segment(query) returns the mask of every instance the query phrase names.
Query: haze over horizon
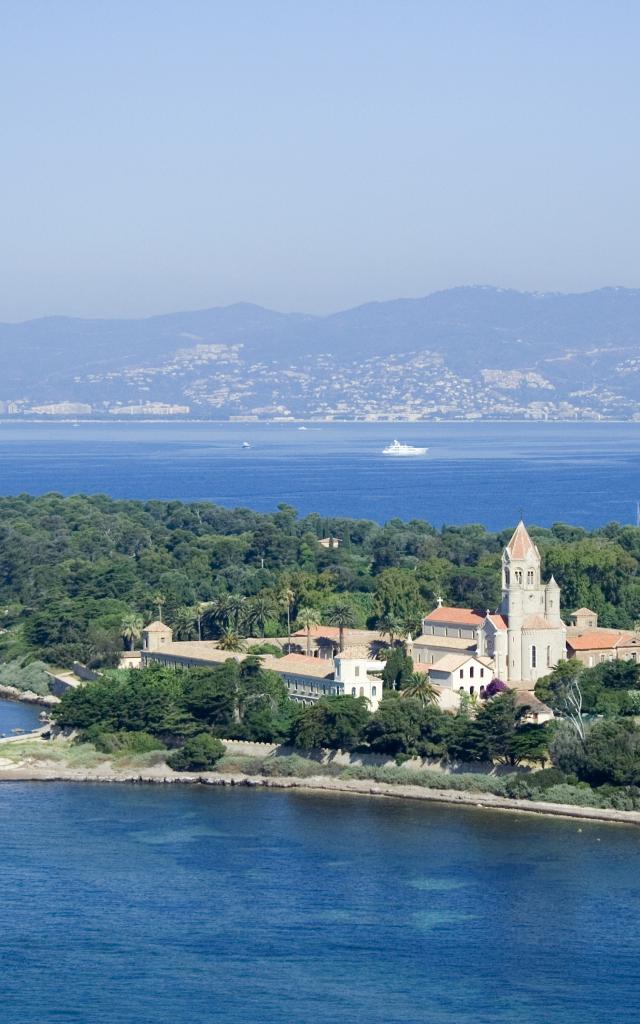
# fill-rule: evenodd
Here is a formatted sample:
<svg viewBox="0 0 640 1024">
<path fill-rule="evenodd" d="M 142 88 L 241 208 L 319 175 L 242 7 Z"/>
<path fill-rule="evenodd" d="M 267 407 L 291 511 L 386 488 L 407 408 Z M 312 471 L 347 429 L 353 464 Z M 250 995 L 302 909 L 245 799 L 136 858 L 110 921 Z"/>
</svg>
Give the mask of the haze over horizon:
<svg viewBox="0 0 640 1024">
<path fill-rule="evenodd" d="M 49 3 L 5 0 L 0 47 L 5 88 L 3 189 L 0 322 L 16 322 L 49 315 L 130 318 L 250 302 L 275 310 L 326 314 L 364 304 L 484 282 L 528 292 L 583 292 L 606 286 L 640 287 L 639 221 L 640 77 L 636 56 L 640 8 L 624 1 L 606 8 L 593 0 L 527 5 L 495 0 L 481 6 L 465 0 L 446 5 L 418 0 L 310 4 L 279 0 L 242 0 L 232 5 L 201 0 L 113 1 L 103 8 L 71 0 Z"/>
<path fill-rule="evenodd" d="M 465 285 L 453 285 L 448 288 L 438 289 L 419 295 L 403 295 L 391 296 L 385 299 L 373 297 L 351 306 L 314 312 L 306 309 L 279 309 L 275 307 L 240 299 L 227 303 L 210 304 L 188 309 L 160 309 L 138 315 L 134 314 L 127 316 L 88 316 L 67 314 L 63 312 L 43 315 L 16 321 L 0 320 L 0 325 L 17 326 L 39 320 L 56 319 L 99 320 L 147 320 L 166 317 L 206 313 L 211 311 L 253 306 L 266 312 L 313 317 L 320 319 L 336 316 L 366 307 L 396 302 L 400 303 L 413 302 L 418 303 L 433 296 L 461 290 L 474 290 L 498 293 L 511 293 L 524 296 L 550 297 L 555 296 L 576 296 L 609 291 L 634 292 L 640 290 L 625 286 L 615 285 L 606 285 L 582 291 L 564 292 L 556 289 L 534 290 L 507 288 L 498 285 L 469 283 Z"/>
</svg>

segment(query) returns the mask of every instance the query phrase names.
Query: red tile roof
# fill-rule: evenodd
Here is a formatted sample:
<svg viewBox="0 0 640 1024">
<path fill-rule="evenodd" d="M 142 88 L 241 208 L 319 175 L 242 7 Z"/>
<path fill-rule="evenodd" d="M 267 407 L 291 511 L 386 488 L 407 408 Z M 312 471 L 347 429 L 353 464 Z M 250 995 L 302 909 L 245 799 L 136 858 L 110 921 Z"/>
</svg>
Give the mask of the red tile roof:
<svg viewBox="0 0 640 1024">
<path fill-rule="evenodd" d="M 507 549 L 512 558 L 519 560 L 527 558 L 529 554 L 538 554 L 537 549 L 530 537 L 522 519 L 518 524 L 507 547 Z"/>
<path fill-rule="evenodd" d="M 503 630 L 508 630 L 508 625 L 506 617 L 500 614 L 493 614 L 486 616 L 487 620 L 491 622 L 496 629 Z"/>
<path fill-rule="evenodd" d="M 484 620 L 484 616 L 477 613 L 470 609 L 447 607 L 442 606 L 435 609 L 427 616 L 424 621 L 450 623 L 459 625 L 480 626 Z"/>
<path fill-rule="evenodd" d="M 567 646 L 576 651 L 588 650 L 592 649 L 596 650 L 609 650 L 614 649 L 619 642 L 627 639 L 630 634 L 619 631 L 602 629 L 595 631 L 587 632 L 576 635 L 568 635 L 567 640 Z"/>
</svg>

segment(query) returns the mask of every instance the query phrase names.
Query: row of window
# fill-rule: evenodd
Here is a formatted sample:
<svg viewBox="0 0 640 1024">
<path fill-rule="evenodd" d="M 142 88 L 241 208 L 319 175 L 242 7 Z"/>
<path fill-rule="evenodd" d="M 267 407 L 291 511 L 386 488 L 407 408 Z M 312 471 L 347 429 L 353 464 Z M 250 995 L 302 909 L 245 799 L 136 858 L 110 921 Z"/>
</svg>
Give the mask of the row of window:
<svg viewBox="0 0 640 1024">
<path fill-rule="evenodd" d="M 535 570 L 527 570 L 527 585 L 535 585 Z M 520 569 L 514 569 L 514 576 L 516 583 L 521 584 L 523 583 L 523 571 Z M 505 567 L 505 582 L 507 586 L 510 585 L 510 570 Z"/>
<path fill-rule="evenodd" d="M 351 691 L 351 695 L 354 697 L 358 696 L 363 697 L 365 696 L 364 689 L 365 688 L 361 687 L 358 695 L 357 692 L 356 687 L 352 687 Z M 376 698 L 377 694 L 377 688 L 375 685 L 371 687 L 371 696 Z"/>
<path fill-rule="evenodd" d="M 475 667 L 470 665 L 468 672 L 470 678 L 474 678 L 475 672 Z M 459 671 L 459 678 L 462 679 L 464 678 L 464 670 L 462 667 Z M 484 668 L 480 668 L 479 672 L 480 678 L 484 678 L 484 672 L 485 672 Z"/>
</svg>

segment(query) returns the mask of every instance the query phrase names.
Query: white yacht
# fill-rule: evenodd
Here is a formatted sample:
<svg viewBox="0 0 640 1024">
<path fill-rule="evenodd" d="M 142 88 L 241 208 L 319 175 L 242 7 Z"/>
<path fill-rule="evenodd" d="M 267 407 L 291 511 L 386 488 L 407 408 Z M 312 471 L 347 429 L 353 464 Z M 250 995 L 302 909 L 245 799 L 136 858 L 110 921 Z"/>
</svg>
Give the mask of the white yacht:
<svg viewBox="0 0 640 1024">
<path fill-rule="evenodd" d="M 251 448 L 251 444 L 249 442 L 245 441 L 241 444 L 241 448 L 243 449 L 247 449 Z"/>
<path fill-rule="evenodd" d="M 429 449 L 426 447 L 418 447 L 401 443 L 397 440 L 395 440 L 381 451 L 385 455 L 405 457 L 410 456 L 421 456 L 426 454 Z"/>
</svg>

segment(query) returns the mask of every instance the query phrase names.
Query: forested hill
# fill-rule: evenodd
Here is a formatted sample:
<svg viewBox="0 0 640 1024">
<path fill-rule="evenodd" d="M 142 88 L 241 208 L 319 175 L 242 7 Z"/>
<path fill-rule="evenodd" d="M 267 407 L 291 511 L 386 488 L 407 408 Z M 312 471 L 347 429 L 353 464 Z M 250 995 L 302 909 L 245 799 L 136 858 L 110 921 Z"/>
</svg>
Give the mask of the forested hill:
<svg viewBox="0 0 640 1024">
<path fill-rule="evenodd" d="M 196 636 L 198 619 L 205 636 L 285 635 L 288 605 L 293 622 L 304 608 L 326 623 L 339 607 L 352 625 L 398 633 L 418 630 L 420 615 L 431 610 L 439 594 L 447 603 L 484 609 L 495 607 L 499 599 L 501 551 L 512 531 L 492 535 L 479 525 L 435 529 L 425 522 L 393 520 L 382 527 L 367 521 L 299 516 L 285 504 L 270 515 L 200 503 L 115 501 L 105 496 L 23 496 L 0 499 L 0 659 L 42 656 L 51 663 L 67 664 L 74 658 L 96 665 L 114 663 L 133 622 L 157 618 L 158 606 L 181 640 Z M 543 553 L 545 574 L 553 573 L 561 586 L 564 610 L 586 605 L 598 611 L 603 625 L 632 626 L 640 616 L 640 528 L 612 524 L 592 533 L 566 525 L 529 530 Z M 341 539 L 339 550 L 326 550 L 317 541 L 331 534 Z"/>
<path fill-rule="evenodd" d="M 0 399 L 26 413 L 37 403 L 70 400 L 90 405 L 94 415 L 150 400 L 188 405 L 192 413 L 210 417 L 287 415 L 320 418 L 330 415 L 425 415 L 533 415 L 565 418 L 572 414 L 630 417 L 639 412 L 638 379 L 640 372 L 640 289 L 608 288 L 582 294 L 534 294 L 490 287 L 460 287 L 417 298 L 370 303 L 327 316 L 276 312 L 247 303 L 135 320 L 93 320 L 51 317 L 15 324 L 0 324 L 0 357 L 4 371 Z M 402 388 L 393 386 L 400 371 Z"/>
</svg>

